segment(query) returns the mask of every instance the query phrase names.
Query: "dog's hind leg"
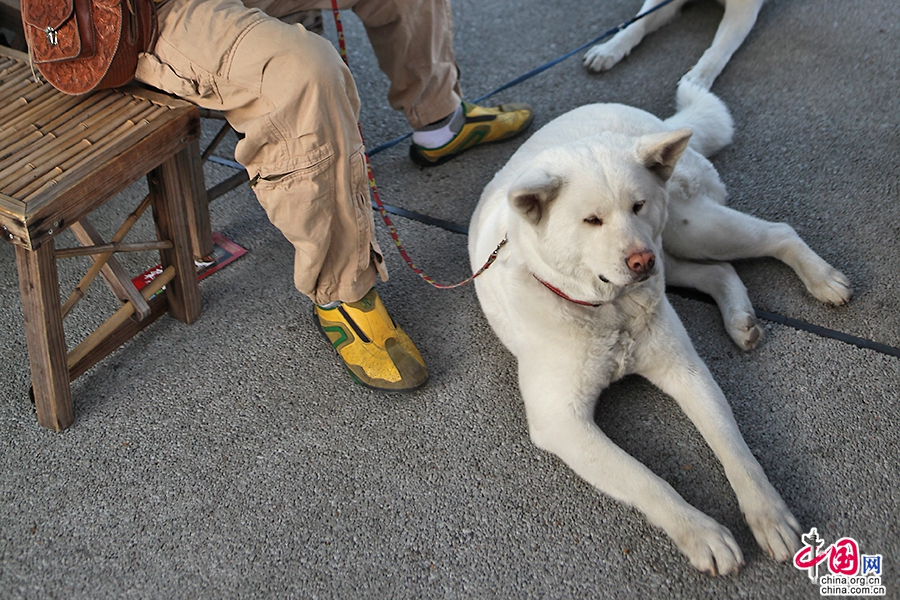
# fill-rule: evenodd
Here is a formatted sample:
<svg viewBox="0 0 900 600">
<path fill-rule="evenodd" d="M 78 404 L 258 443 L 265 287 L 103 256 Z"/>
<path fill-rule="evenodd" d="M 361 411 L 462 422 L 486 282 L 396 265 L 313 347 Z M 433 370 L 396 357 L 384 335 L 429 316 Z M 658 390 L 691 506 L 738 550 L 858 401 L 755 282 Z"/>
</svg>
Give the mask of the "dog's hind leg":
<svg viewBox="0 0 900 600">
<path fill-rule="evenodd" d="M 733 267 L 729 264 L 720 262 L 708 263 L 700 263 L 682 260 L 666 252 L 665 257 L 665 278 L 668 285 L 686 287 L 698 290 L 712 297 L 718 306 L 723 317 L 726 330 L 735 343 L 743 350 L 752 350 L 758 345 L 762 337 L 762 332 L 746 289 Z"/>
<path fill-rule="evenodd" d="M 657 334 L 638 349 L 635 372 L 643 376 L 673 397 L 694 424 L 718 458 L 737 497 L 740 508 L 758 543 L 767 554 L 779 561 L 789 561 L 799 546 L 800 526 L 779 494 L 771 484 L 744 440 L 724 395 L 691 343 L 686 331 L 669 303 L 664 301 L 656 326 Z"/>
<path fill-rule="evenodd" d="M 695 200 L 687 203 L 674 202 L 670 204 L 669 217 L 663 235 L 663 245 L 670 254 L 689 260 L 707 260 L 728 262 L 739 259 L 761 257 L 775 257 L 790 266 L 801 279 L 809 292 L 820 301 L 836 306 L 846 304 L 853 295 L 849 280 L 809 248 L 792 227 L 786 224 L 768 222 L 715 203 Z"/>
<path fill-rule="evenodd" d="M 594 46 L 588 50 L 583 60 L 584 66 L 595 73 L 608 70 L 630 53 L 632 49 L 638 45 L 645 35 L 654 31 L 672 19 L 686 0 L 676 0 L 666 6 L 635 22 L 616 34 L 608 41 Z M 658 4 L 663 0 L 646 0 L 638 14 L 645 12 Z"/>
<path fill-rule="evenodd" d="M 683 76 L 683 80 L 688 80 L 708 90 L 748 35 L 756 21 L 763 0 L 726 0 L 725 5 L 725 11 L 711 46 L 706 50 L 696 65 Z"/>
<path fill-rule="evenodd" d="M 742 553 L 732 535 L 726 528 L 685 501 L 672 487 L 611 441 L 593 421 L 594 406 L 601 390 L 586 391 L 589 386 L 580 385 L 591 370 L 572 360 L 571 349 L 559 348 L 554 351 L 545 348 L 538 357 L 519 361 L 519 378 L 525 404 L 531 438 L 537 446 L 558 456 L 583 479 L 605 494 L 642 511 L 653 524 L 663 529 L 696 568 L 714 575 L 736 573 L 743 563 Z"/>
</svg>

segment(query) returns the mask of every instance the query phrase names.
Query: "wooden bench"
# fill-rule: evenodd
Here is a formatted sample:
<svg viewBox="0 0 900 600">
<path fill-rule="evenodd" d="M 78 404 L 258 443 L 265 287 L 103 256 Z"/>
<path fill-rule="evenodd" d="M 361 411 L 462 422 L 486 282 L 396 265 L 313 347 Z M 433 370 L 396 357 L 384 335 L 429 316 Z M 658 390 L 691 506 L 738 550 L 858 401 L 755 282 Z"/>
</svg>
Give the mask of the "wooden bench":
<svg viewBox="0 0 900 600">
<path fill-rule="evenodd" d="M 199 148 L 200 119 L 196 106 L 155 92 L 138 89 L 107 90 L 80 97 L 67 96 L 34 79 L 26 55 L 0 47 L 0 235 L 15 247 L 37 418 L 41 425 L 59 431 L 74 422 L 70 382 L 165 312 L 188 324 L 201 315 L 201 302 L 193 258 L 211 253 L 212 243 Z M 68 352 L 62 321 L 98 273 L 102 276 L 121 303 L 122 308 Z M 88 222 L 87 216 L 130 185 L 146 175 L 150 192 L 107 243 Z M 158 250 L 163 273 L 140 293 L 112 255 L 116 251 Z M 88 255 L 95 261 L 67 300 L 61 303 L 56 259 Z M 125 243 L 125 236 L 147 207 L 152 207 L 157 240 L 139 243 Z M 82 247 L 56 249 L 55 240 L 63 230 L 71 230 Z M 154 295 L 164 285 L 165 293 Z"/>
</svg>

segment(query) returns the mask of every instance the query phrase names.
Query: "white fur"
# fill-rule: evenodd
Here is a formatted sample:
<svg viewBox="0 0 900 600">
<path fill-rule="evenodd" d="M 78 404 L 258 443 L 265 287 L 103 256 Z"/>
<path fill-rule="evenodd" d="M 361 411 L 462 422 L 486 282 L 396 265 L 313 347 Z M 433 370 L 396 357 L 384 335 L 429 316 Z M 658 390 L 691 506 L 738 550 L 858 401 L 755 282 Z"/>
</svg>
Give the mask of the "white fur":
<svg viewBox="0 0 900 600">
<path fill-rule="evenodd" d="M 690 81 L 708 91 L 734 53 L 740 46 L 754 25 L 760 9 L 765 0 L 718 0 L 725 7 L 725 11 L 712 43 L 694 67 L 683 76 L 683 81 Z M 611 68 L 627 55 L 638 45 L 645 35 L 654 31 L 671 20 L 687 0 L 675 0 L 675 1 L 637 21 L 613 36 L 609 41 L 593 46 L 586 54 L 583 62 L 586 67 L 595 72 L 605 71 Z M 645 0 L 638 14 L 645 12 L 659 4 L 662 0 Z"/>
<path fill-rule="evenodd" d="M 694 263 L 691 259 L 719 260 L 771 254 L 794 266 L 813 292 L 837 304 L 849 298 L 848 282 L 811 251 L 788 226 L 763 222 L 724 207 L 725 190 L 710 162 L 692 146 L 712 152 L 731 140 L 731 121 L 726 108 L 713 94 L 683 81 L 678 114 L 665 121 L 627 105 L 603 104 L 581 107 L 554 120 L 527 140 L 485 189 L 470 223 L 469 248 L 472 269 L 480 267 L 504 236 L 509 240 L 496 261 L 475 283 L 480 303 L 496 334 L 518 360 L 520 386 L 533 442 L 558 456 L 600 491 L 642 510 L 652 522 L 666 531 L 698 570 L 725 574 L 735 572 L 744 561 L 739 547 L 726 529 L 684 501 L 670 486 L 604 436 L 593 420 L 594 406 L 601 392 L 613 381 L 631 373 L 640 374 L 674 397 L 716 453 L 738 498 L 742 512 L 763 549 L 778 560 L 788 560 L 798 546 L 799 526 L 747 447 L 721 391 L 693 347 L 688 336 L 664 294 L 664 275 L 712 294 L 720 304 L 732 337 L 743 347 L 751 347 L 760 336 L 744 286 L 728 263 Z M 537 278 L 555 286 L 572 299 L 603 305 L 596 307 L 577 305 L 548 290 Z M 655 268 L 639 273 L 634 258 L 652 255 L 657 258 Z"/>
</svg>

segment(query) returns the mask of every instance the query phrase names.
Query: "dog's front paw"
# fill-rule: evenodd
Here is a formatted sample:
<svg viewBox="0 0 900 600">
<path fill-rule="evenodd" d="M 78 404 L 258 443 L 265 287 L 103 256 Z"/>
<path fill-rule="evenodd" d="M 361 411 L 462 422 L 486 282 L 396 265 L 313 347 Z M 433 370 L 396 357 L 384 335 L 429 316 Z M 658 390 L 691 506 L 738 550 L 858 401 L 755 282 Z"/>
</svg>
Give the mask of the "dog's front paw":
<svg viewBox="0 0 900 600">
<path fill-rule="evenodd" d="M 819 276 L 805 283 L 809 292 L 820 301 L 833 306 L 840 306 L 847 303 L 851 299 L 853 294 L 849 280 L 843 273 L 826 264 L 820 269 L 822 272 Z"/>
<path fill-rule="evenodd" d="M 742 350 L 749 351 L 756 348 L 760 342 L 763 336 L 763 332 L 755 315 L 751 312 L 742 311 L 738 310 L 726 317 L 725 324 L 727 332 L 733 340 Z"/>
<path fill-rule="evenodd" d="M 741 551 L 729 530 L 698 510 L 685 517 L 682 523 L 669 533 L 678 547 L 687 557 L 694 567 L 713 576 L 737 573 L 744 562 Z"/>
<path fill-rule="evenodd" d="M 583 60 L 583 65 L 592 72 L 598 72 L 607 71 L 624 58 L 627 53 L 619 48 L 611 42 L 596 45 L 588 50 Z"/>
<path fill-rule="evenodd" d="M 800 525 L 778 494 L 773 489 L 771 493 L 774 497 L 749 510 L 744 510 L 744 517 L 751 529 L 759 545 L 767 555 L 776 560 L 782 562 L 790 559 L 800 547 L 799 538 L 801 531 Z"/>
</svg>

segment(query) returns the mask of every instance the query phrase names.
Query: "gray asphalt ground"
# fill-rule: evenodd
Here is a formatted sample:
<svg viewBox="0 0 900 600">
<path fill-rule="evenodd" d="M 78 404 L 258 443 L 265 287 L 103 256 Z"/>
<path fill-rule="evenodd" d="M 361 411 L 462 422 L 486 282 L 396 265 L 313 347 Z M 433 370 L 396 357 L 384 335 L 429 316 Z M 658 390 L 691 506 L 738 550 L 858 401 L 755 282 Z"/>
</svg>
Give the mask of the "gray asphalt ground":
<svg viewBox="0 0 900 600">
<path fill-rule="evenodd" d="M 378 287 L 393 315 L 418 343 L 431 369 L 430 384 L 409 396 L 384 395 L 352 385 L 311 320 L 311 304 L 292 288 L 292 251 L 245 186 L 212 204 L 213 226 L 250 252 L 201 283 L 205 315 L 190 327 L 165 316 L 73 384 L 76 423 L 62 434 L 39 428 L 27 396 L 29 375 L 13 248 L 0 244 L 0 598 L 815 598 L 820 593 L 803 571 L 768 559 L 755 544 L 717 460 L 673 401 L 637 377 L 619 382 L 601 396 L 595 418 L 609 436 L 673 485 L 687 500 L 728 527 L 744 551 L 747 566 L 736 576 L 715 579 L 694 571 L 668 538 L 636 512 L 601 495 L 529 441 L 512 360 L 482 317 L 473 288 L 442 292 L 428 287 L 402 263 L 383 226 L 377 229 L 393 277 Z M 789 222 L 813 248 L 852 279 L 856 296 L 838 310 L 817 304 L 787 267 L 773 260 L 749 260 L 736 265 L 758 309 L 900 349 L 900 83 L 900 4 L 892 0 L 773 0 L 713 88 L 734 112 L 736 141 L 714 159 L 735 207 L 763 218 Z M 674 294 L 670 298 L 729 399 L 748 444 L 803 526 L 816 527 L 827 544 L 852 536 L 863 554 L 881 554 L 887 598 L 900 598 L 899 357 L 769 321 L 765 340 L 755 352 L 741 353 L 726 335 L 716 309 L 703 301 Z M 456 49 L 466 96 L 472 99 L 600 35 L 638 10 L 636 0 L 483 2 L 454 0 Z M 579 105 L 596 101 L 629 103 L 665 117 L 673 111 L 676 82 L 710 44 L 722 14 L 720 5 L 705 0 L 687 6 L 674 22 L 651 36 L 609 74 L 591 75 L 575 56 L 493 100 L 531 102 L 536 110 L 535 128 Z M 445 166 L 423 171 L 408 160 L 406 143 L 372 158 L 385 203 L 465 225 L 484 186 L 518 146 L 518 140 L 474 150 Z M 406 131 L 405 121 L 385 103 L 387 86 L 356 17 L 344 14 L 351 60 L 363 101 L 362 128 L 371 148 Z M 442 282 L 463 279 L 467 263 L 465 236 L 399 217 L 395 220 L 415 261 Z M 105 288 L 97 286 L 65 325 L 76 340 L 113 304 Z M 128 212 L 142 192 L 137 185 L 107 207 L 110 232 L 113 215 Z M 62 286 L 74 285 L 85 263 L 63 262 Z M 232 173 L 227 167 L 207 165 L 210 185 Z M 156 262 L 150 254 L 126 259 L 137 272 Z M 334 38 L 328 13 L 325 34 Z"/>
</svg>

